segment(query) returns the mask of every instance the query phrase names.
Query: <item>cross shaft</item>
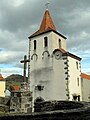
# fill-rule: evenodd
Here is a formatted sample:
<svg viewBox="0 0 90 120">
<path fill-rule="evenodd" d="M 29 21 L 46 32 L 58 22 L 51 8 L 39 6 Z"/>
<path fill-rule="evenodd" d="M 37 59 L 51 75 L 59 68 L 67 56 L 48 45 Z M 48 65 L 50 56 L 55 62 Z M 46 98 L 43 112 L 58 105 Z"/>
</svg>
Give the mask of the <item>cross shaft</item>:
<svg viewBox="0 0 90 120">
<path fill-rule="evenodd" d="M 24 77 L 24 81 L 26 81 L 26 72 L 27 66 L 27 62 L 29 62 L 29 60 L 27 60 L 27 56 L 25 54 L 24 58 L 25 59 L 19 62 L 24 63 L 24 73 L 23 71 Z"/>
</svg>

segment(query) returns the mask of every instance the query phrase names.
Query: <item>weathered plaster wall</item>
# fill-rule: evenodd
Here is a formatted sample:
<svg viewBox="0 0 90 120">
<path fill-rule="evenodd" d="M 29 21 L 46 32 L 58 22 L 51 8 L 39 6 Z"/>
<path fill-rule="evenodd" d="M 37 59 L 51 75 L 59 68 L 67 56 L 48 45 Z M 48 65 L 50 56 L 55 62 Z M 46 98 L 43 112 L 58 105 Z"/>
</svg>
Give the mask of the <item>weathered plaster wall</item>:
<svg viewBox="0 0 90 120">
<path fill-rule="evenodd" d="M 81 83 L 82 83 L 81 88 L 82 86 L 82 100 L 85 101 L 90 102 L 90 80 L 88 80 L 84 78 L 82 78 Z"/>
<path fill-rule="evenodd" d="M 81 74 L 80 61 L 76 60 L 76 59 L 74 59 L 72 57 L 68 57 L 69 62 L 68 63 L 69 64 L 69 75 L 71 76 L 69 77 L 69 91 L 70 91 L 70 100 L 73 100 L 73 96 L 75 93 L 76 95 L 80 95 L 80 100 L 82 100 L 82 94 L 81 94 L 81 77 L 80 77 L 80 74 Z M 78 63 L 78 66 L 77 66 L 77 63 Z M 77 67 L 79 67 L 77 68 Z M 79 82 L 79 83 L 78 83 Z"/>
</svg>

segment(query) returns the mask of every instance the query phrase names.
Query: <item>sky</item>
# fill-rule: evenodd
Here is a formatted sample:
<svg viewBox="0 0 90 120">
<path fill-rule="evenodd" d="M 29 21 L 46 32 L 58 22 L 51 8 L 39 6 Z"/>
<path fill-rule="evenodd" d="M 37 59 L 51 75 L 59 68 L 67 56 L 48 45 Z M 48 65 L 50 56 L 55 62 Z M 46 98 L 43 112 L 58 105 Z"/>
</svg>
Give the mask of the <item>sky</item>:
<svg viewBox="0 0 90 120">
<path fill-rule="evenodd" d="M 47 1 L 45 0 L 0 0 L 0 68 L 1 72 L 4 77 L 8 76 L 12 74 L 19 74 L 23 75 L 23 66 L 24 65 L 19 62 L 23 59 L 24 55 L 28 55 L 29 43 L 28 37 L 38 30 L 43 17 L 44 13 L 46 9 L 45 5 Z M 59 32 L 67 37 L 67 45 L 68 51 L 82 58 L 81 65 L 81 70 L 82 72 L 90 74 L 90 0 L 48 0 L 49 4 L 48 8 L 51 16 L 53 20 L 58 32 Z"/>
</svg>

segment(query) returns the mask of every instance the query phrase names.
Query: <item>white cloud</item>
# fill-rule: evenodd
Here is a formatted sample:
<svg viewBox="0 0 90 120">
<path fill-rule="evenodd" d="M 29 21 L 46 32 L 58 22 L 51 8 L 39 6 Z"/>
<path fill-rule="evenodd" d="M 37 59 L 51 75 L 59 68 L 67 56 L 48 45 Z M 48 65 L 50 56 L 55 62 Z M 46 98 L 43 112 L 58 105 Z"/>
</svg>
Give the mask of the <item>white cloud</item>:
<svg viewBox="0 0 90 120">
<path fill-rule="evenodd" d="M 23 73 L 22 69 L 21 69 L 17 67 L 12 67 L 14 68 L 3 68 L 1 69 L 1 73 L 2 73 L 4 78 L 12 74 L 19 74 L 23 75 Z"/>
<path fill-rule="evenodd" d="M 23 4 L 24 2 L 24 0 L 8 0 L 8 3 L 16 7 L 17 7 Z"/>
<path fill-rule="evenodd" d="M 38 29 L 44 13 L 46 0 L 1 0 L 0 3 L 0 59 L 1 57 L 0 61 L 1 67 L 3 63 L 5 66 L 6 64 L 6 68 L 11 74 L 10 69 L 13 71 L 13 68 L 9 68 L 8 65 L 9 64 L 14 67 L 15 70 L 21 69 L 22 66 L 19 63 L 20 60 L 24 58 L 22 57 L 26 54 L 28 54 L 28 36 L 32 34 L 34 32 L 38 30 Z M 90 53 L 90 6 L 90 0 L 62 0 L 64 1 L 57 0 L 54 0 L 50 1 L 49 9 L 54 22 L 57 29 L 67 37 L 68 37 L 67 42 L 68 46 L 68 50 L 72 53 L 73 53 L 83 58 L 83 64 L 86 65 L 87 60 L 90 61 L 90 57 L 89 59 L 88 56 Z M 83 67 L 84 70 L 87 71 L 90 69 Z"/>
<path fill-rule="evenodd" d="M 1 51 L 0 54 L 0 59 L 1 57 L 0 61 L 1 65 L 3 63 L 13 63 L 17 61 L 18 63 L 19 57 L 20 59 L 22 54 L 23 56 L 22 52 L 18 52 L 18 53 L 17 55 L 17 51 Z"/>
</svg>

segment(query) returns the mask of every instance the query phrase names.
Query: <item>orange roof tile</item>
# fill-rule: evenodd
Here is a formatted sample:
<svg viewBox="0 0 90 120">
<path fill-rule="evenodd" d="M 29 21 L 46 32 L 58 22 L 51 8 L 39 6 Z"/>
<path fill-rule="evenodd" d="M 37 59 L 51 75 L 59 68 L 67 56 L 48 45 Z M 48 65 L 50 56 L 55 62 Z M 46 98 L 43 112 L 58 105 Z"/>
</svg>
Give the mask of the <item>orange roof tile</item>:
<svg viewBox="0 0 90 120">
<path fill-rule="evenodd" d="M 63 49 L 61 47 L 60 49 L 56 49 L 52 52 L 55 53 L 57 51 L 61 51 L 62 53 L 66 53 L 68 52 Z"/>
<path fill-rule="evenodd" d="M 46 29 L 51 29 L 56 31 L 56 29 L 53 22 L 49 12 L 50 11 L 46 10 L 41 24 L 39 31 L 41 31 L 42 32 L 48 30 Z"/>
<path fill-rule="evenodd" d="M 34 36 L 35 36 L 41 33 L 51 30 L 56 31 L 56 28 L 54 24 L 52 19 L 48 10 L 46 10 L 44 14 L 43 19 L 40 26 L 39 30 L 37 31 L 32 35 L 29 37 Z"/>
<path fill-rule="evenodd" d="M 0 73 L 0 81 L 4 81 L 4 79 Z"/>
<path fill-rule="evenodd" d="M 20 90 L 20 86 L 15 86 L 17 85 L 13 86 L 12 87 L 13 90 L 11 91 L 16 92 Z"/>
<path fill-rule="evenodd" d="M 81 78 L 86 78 L 84 79 L 90 80 L 90 75 L 84 74 L 86 73 L 81 73 Z"/>
<path fill-rule="evenodd" d="M 71 53 L 64 50 L 65 49 L 59 48 L 61 49 L 56 49 L 52 52 L 55 53 L 55 51 L 59 50 L 60 51 L 63 53 L 63 56 L 69 56 L 80 61 L 81 59 L 81 58 Z"/>
</svg>

